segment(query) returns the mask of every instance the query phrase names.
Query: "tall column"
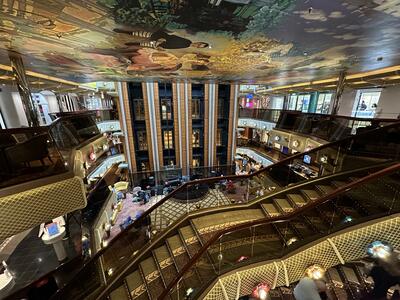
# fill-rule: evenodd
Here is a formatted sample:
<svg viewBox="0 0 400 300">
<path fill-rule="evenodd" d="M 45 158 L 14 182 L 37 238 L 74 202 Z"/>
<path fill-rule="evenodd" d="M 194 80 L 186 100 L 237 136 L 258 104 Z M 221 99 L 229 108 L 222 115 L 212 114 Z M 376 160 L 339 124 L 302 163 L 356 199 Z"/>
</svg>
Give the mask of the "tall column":
<svg viewBox="0 0 400 300">
<path fill-rule="evenodd" d="M 16 81 L 19 93 L 20 94 L 24 109 L 28 122 L 29 127 L 33 127 L 40 126 L 36 109 L 32 98 L 28 80 L 25 73 L 25 70 L 21 56 L 19 54 L 10 51 L 9 56 L 14 77 Z"/>
<path fill-rule="evenodd" d="M 145 119 L 147 136 L 148 146 L 149 152 L 150 168 L 155 171 L 160 171 L 163 166 L 163 151 L 161 135 L 160 112 L 159 106 L 158 87 L 158 83 L 150 82 L 142 82 L 144 104 L 145 112 Z"/>
<path fill-rule="evenodd" d="M 340 100 L 344 89 L 345 83 L 346 75 L 345 71 L 341 71 L 339 75 L 339 79 L 337 85 L 336 90 L 332 111 L 331 115 L 337 115 L 339 110 L 340 104 Z"/>
<path fill-rule="evenodd" d="M 210 83 L 205 85 L 205 105 L 204 128 L 204 166 L 211 166 L 215 165 L 216 161 L 216 139 L 218 123 L 217 120 L 218 96 L 218 84 L 214 83 Z"/>
<path fill-rule="evenodd" d="M 183 168 L 182 163 L 183 158 L 182 153 L 182 136 L 181 115 L 182 113 L 180 107 L 180 94 L 179 96 L 178 94 L 180 90 L 179 87 L 179 83 L 172 83 L 172 95 L 174 126 L 174 146 L 175 150 L 176 166 L 179 168 Z"/>
<path fill-rule="evenodd" d="M 227 165 L 233 163 L 236 152 L 236 132 L 238 120 L 238 106 L 239 98 L 238 100 L 239 92 L 239 84 L 231 84 L 230 96 L 229 115 L 228 139 L 227 156 Z"/>
<path fill-rule="evenodd" d="M 117 105 L 118 112 L 121 125 L 122 132 L 124 133 L 124 152 L 131 172 L 136 172 L 137 170 L 135 151 L 134 140 L 134 136 L 133 131 L 134 131 L 131 113 L 130 106 L 127 84 L 126 82 L 117 82 L 117 88 L 119 97 L 119 101 Z"/>
<path fill-rule="evenodd" d="M 188 82 L 185 82 L 185 97 L 186 109 L 187 135 L 187 140 L 186 138 L 188 153 L 188 161 L 187 174 L 189 174 L 189 170 L 191 166 L 192 168 L 193 162 L 193 143 L 192 136 L 193 132 L 192 125 L 192 84 Z"/>
</svg>

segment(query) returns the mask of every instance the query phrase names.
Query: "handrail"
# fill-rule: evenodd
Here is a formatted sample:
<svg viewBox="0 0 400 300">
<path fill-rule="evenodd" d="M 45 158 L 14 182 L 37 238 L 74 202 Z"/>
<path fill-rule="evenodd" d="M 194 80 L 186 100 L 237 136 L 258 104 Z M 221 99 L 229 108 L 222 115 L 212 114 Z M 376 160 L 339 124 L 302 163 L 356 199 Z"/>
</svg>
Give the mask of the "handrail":
<svg viewBox="0 0 400 300">
<path fill-rule="evenodd" d="M 191 185 L 205 183 L 212 183 L 217 181 L 235 179 L 245 179 L 250 178 L 270 169 L 283 164 L 293 159 L 299 158 L 306 154 L 316 152 L 343 142 L 352 140 L 355 136 L 350 136 L 343 139 L 331 142 L 307 151 L 290 156 L 277 163 L 270 165 L 251 174 L 243 175 L 234 175 L 219 177 L 215 177 L 195 180 L 190 182 L 185 183 L 171 192 L 158 202 L 147 210 L 123 231 L 117 234 L 108 244 L 108 246 L 103 248 L 80 266 L 77 267 L 76 276 L 108 250 L 119 239 L 125 236 L 129 233 L 130 230 L 137 226 L 156 209 L 179 192 Z M 357 134 L 357 136 L 363 136 L 379 130 L 382 128 L 390 128 L 400 125 L 396 123 L 373 129 Z M 14 294 L 33 285 L 34 283 L 46 278 L 50 275 L 54 274 L 56 270 L 44 275 L 34 282 L 25 286 L 14 293 Z M 72 282 L 72 280 L 57 291 L 60 291 L 68 288 Z M 69 264 L 68 263 L 57 268 L 57 271 L 61 271 L 62 267 Z"/>
<path fill-rule="evenodd" d="M 377 178 L 394 172 L 400 169 L 400 162 L 384 169 L 368 175 L 336 189 L 330 193 L 291 212 L 282 216 L 268 217 L 247 222 L 232 226 L 226 229 L 221 230 L 214 234 L 200 249 L 178 273 L 174 279 L 164 290 L 158 298 L 160 300 L 166 298 L 168 294 L 180 280 L 183 276 L 197 261 L 208 249 L 215 242 L 224 235 L 233 231 L 239 230 L 257 225 L 275 223 L 288 221 L 317 206 L 326 202 L 339 195 L 349 191 L 353 188 Z M 121 277 L 119 276 L 113 281 L 115 282 Z"/>
<path fill-rule="evenodd" d="M 251 174 L 241 175 L 233 175 L 200 179 L 195 180 L 193 181 L 187 182 L 177 188 L 171 192 L 162 199 L 152 206 L 142 214 L 131 224 L 126 227 L 126 229 L 120 232 L 108 243 L 107 247 L 105 247 L 100 250 L 93 256 L 87 261 L 84 264 L 79 270 L 77 274 L 83 270 L 86 266 L 90 264 L 99 257 L 113 245 L 118 239 L 123 237 L 127 235 L 129 231 L 137 226 L 157 208 L 163 204 L 169 199 L 189 186 L 196 184 L 211 183 L 223 180 L 245 179 L 253 177 L 277 166 L 282 165 L 288 162 L 288 161 L 302 157 L 306 154 L 313 153 L 321 150 L 327 148 L 331 147 L 335 145 L 343 142 L 352 140 L 355 136 L 350 136 L 343 139 L 331 142 L 320 146 L 305 152 L 300 152 L 286 158 L 278 162 L 268 166 L 255 172 Z M 396 123 L 385 126 L 377 128 L 364 132 L 358 134 L 357 137 L 366 135 L 379 130 L 382 128 L 387 128 L 396 127 L 400 125 Z M 68 284 L 62 288 L 66 288 L 69 284 Z"/>
<path fill-rule="evenodd" d="M 66 168 L 63 172 L 35 179 L 28 183 L 36 182 L 42 185 L 51 183 L 53 179 L 58 181 L 73 177 L 75 173 L 73 161 L 76 149 L 84 146 L 92 142 L 103 135 L 100 133 L 76 145 L 69 149 L 71 152 L 69 156 L 69 161 L 65 161 L 71 168 Z M 52 121 L 52 123 L 46 126 L 29 127 L 5 129 L 0 129 L 0 134 L 14 134 L 32 132 L 44 133 L 45 132 L 51 136 L 50 130 L 59 123 L 65 120 L 71 119 L 78 116 L 90 116 L 94 113 L 82 112 L 69 115 L 64 115 Z M 40 277 L 40 278 L 20 288 L 12 294 L 15 294 L 33 285 L 43 279 L 57 272 L 67 265 L 74 263 L 82 257 L 80 256 L 76 256 L 70 260 L 57 266 L 56 268 Z M 3 187 L 1 189 L 0 198 L 12 193 L 15 194 L 23 191 L 22 187 L 27 182 L 21 182 L 16 185 Z M 56 146 L 58 152 L 61 150 Z M 7 295 L 7 298 L 13 295 Z M 62 155 L 59 156 L 63 159 Z"/>
<path fill-rule="evenodd" d="M 356 117 L 341 115 L 322 114 L 316 113 L 304 113 L 300 111 L 294 110 L 265 109 L 257 108 L 240 108 L 239 111 L 239 119 L 240 117 L 240 110 L 247 111 L 272 111 L 270 112 L 280 111 L 282 115 L 282 113 L 290 113 L 294 115 L 311 116 L 321 117 L 335 119 L 342 119 L 358 121 L 365 121 L 384 122 L 398 122 L 399 120 L 395 118 L 391 119 L 392 118 L 368 118 Z"/>
<path fill-rule="evenodd" d="M 81 113 L 77 113 L 68 115 L 64 115 L 53 120 L 49 125 L 32 127 L 24 127 L 14 128 L 0 129 L 0 133 L 7 133 L 11 134 L 18 133 L 22 133 L 32 131 L 49 131 L 49 129 L 55 126 L 55 124 L 60 122 L 63 120 L 70 119 L 78 116 L 93 115 L 92 113 L 84 112 L 79 112 Z"/>
</svg>

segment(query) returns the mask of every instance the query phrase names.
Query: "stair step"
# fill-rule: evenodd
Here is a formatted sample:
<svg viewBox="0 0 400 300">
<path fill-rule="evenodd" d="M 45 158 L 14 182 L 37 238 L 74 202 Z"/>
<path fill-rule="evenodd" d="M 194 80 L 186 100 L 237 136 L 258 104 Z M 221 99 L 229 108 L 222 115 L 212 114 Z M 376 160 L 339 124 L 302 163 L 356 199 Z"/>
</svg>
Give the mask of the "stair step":
<svg viewBox="0 0 400 300">
<path fill-rule="evenodd" d="M 307 202 L 302 195 L 298 194 L 288 194 L 286 195 L 296 206 L 301 207 L 306 204 L 307 204 Z"/>
<path fill-rule="evenodd" d="M 318 199 L 319 197 L 320 199 L 320 194 L 315 190 L 311 189 L 307 189 L 303 190 L 303 188 L 301 191 L 306 197 L 308 199 L 311 201 L 314 201 Z"/>
<path fill-rule="evenodd" d="M 183 244 L 190 257 L 193 257 L 201 247 L 200 241 L 199 241 L 193 228 L 189 225 L 179 229 L 180 234 L 179 232 L 181 238 L 183 242 Z M 181 233 L 183 229 L 184 233 Z"/>
<path fill-rule="evenodd" d="M 157 260 L 158 260 L 159 264 L 161 265 L 162 262 L 166 260 L 171 259 L 168 249 L 166 245 L 162 245 L 154 250 L 155 255 Z"/>
<path fill-rule="evenodd" d="M 176 266 L 179 271 L 189 262 L 190 258 L 190 257 L 185 248 L 181 239 L 178 235 L 175 235 L 167 239 L 167 242 L 172 252 Z M 192 274 L 186 274 L 184 278 L 184 281 L 187 287 L 195 287 L 200 285 L 198 275 L 193 272 Z"/>
<path fill-rule="evenodd" d="M 335 188 L 329 185 L 316 185 L 316 187 L 321 193 L 325 195 L 329 194 L 333 192 Z"/>
<path fill-rule="evenodd" d="M 174 236 L 167 238 L 167 241 L 171 250 L 172 250 L 174 257 L 176 254 L 178 250 L 179 253 L 184 252 L 184 247 L 181 238 L 180 239 L 179 235 L 174 235 Z"/>
<path fill-rule="evenodd" d="M 218 230 L 237 224 L 253 220 L 264 218 L 265 216 L 261 209 L 245 209 L 241 210 L 230 211 L 208 215 L 192 219 L 193 223 L 200 235 L 202 235 L 205 233 L 214 231 Z"/>
<path fill-rule="evenodd" d="M 359 281 L 358 277 L 353 269 L 349 267 L 343 266 L 342 265 L 342 270 L 348 281 L 355 284 L 360 285 L 360 281 Z"/>
<path fill-rule="evenodd" d="M 121 285 L 121 286 L 114 290 L 110 293 L 110 299 L 113 300 L 130 300 L 129 294 L 127 290 L 125 285 Z"/>
<path fill-rule="evenodd" d="M 332 285 L 333 291 L 337 299 L 347 299 L 347 293 L 344 287 L 344 285 L 341 279 L 339 274 L 336 269 L 332 268 L 327 271 L 327 277 L 329 278 Z"/>
<path fill-rule="evenodd" d="M 343 181 L 342 181 L 335 180 L 331 182 L 333 186 L 334 185 L 336 187 L 341 187 L 348 184 L 347 182 Z"/>
<path fill-rule="evenodd" d="M 146 277 L 150 275 L 155 276 L 159 276 L 157 267 L 155 262 L 153 258 L 151 257 L 150 257 L 140 262 L 140 264 L 143 270 L 143 272 Z"/>
<path fill-rule="evenodd" d="M 267 204 L 262 204 L 262 206 L 265 212 L 271 217 L 275 217 L 281 215 L 281 214 L 278 210 L 274 204 L 270 203 L 265 203 Z"/>
<path fill-rule="evenodd" d="M 181 232 L 181 236 L 182 236 L 186 244 L 191 244 L 194 242 L 198 242 L 198 239 L 196 234 L 192 226 L 188 225 L 188 226 L 183 227 L 178 230 Z"/>
<path fill-rule="evenodd" d="M 157 260 L 161 270 L 161 274 L 167 286 L 176 276 L 177 275 L 177 271 L 172 258 L 169 253 L 169 251 L 166 245 L 162 245 L 162 246 L 154 250 L 154 255 Z"/>
<path fill-rule="evenodd" d="M 293 211 L 294 209 L 292 205 L 291 206 L 287 199 L 274 199 L 273 200 L 276 204 L 281 210 L 284 213 L 289 213 Z"/>
<path fill-rule="evenodd" d="M 132 299 L 136 299 L 144 293 L 147 297 L 147 293 L 145 283 L 144 283 L 141 275 L 140 274 L 139 270 L 137 270 L 132 273 L 127 276 L 126 276 L 125 280 L 127 284 L 128 289 Z"/>
</svg>

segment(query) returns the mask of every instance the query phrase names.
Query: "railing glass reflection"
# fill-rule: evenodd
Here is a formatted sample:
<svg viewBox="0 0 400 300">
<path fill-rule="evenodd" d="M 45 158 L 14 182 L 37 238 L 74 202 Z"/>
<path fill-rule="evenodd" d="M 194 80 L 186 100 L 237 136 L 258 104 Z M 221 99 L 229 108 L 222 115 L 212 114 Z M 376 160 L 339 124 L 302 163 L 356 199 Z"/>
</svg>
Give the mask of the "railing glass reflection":
<svg viewBox="0 0 400 300">
<path fill-rule="evenodd" d="M 311 180 L 318 177 L 330 175 L 359 168 L 377 166 L 393 162 L 400 159 L 400 124 L 394 124 L 316 148 L 303 154 L 298 154 L 254 173 L 250 175 L 217 177 L 192 181 L 178 187 L 144 213 L 122 232 L 105 248 L 89 261 L 87 265 L 98 264 L 102 266 L 100 272 L 105 276 L 100 276 L 99 280 L 90 278 L 88 272 L 92 267 L 85 267 L 72 282 L 60 292 L 59 297 L 83 297 L 94 292 L 87 289 L 82 289 L 79 282 L 83 280 L 96 280 L 92 286 L 106 285 L 122 274 L 127 264 L 133 260 L 155 241 L 163 238 L 166 229 L 172 224 L 180 220 L 191 213 L 201 209 L 246 203 L 262 196 L 282 190 L 291 185 Z"/>
</svg>

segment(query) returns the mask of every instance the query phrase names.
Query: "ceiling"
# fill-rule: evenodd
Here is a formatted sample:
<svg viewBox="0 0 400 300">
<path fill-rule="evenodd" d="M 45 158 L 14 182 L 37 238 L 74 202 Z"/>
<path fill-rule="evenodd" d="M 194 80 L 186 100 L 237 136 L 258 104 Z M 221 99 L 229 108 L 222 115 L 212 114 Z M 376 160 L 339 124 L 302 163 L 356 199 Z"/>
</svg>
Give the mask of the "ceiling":
<svg viewBox="0 0 400 300">
<path fill-rule="evenodd" d="M 400 2 L 396 0 L 138 0 L 9 0 L 0 2 L 0 64 L 9 65 L 7 50 L 22 53 L 26 69 L 47 74 L 75 82 L 136 80 L 189 78 L 193 80 L 235 80 L 252 83 L 265 83 L 271 87 L 334 77 L 342 70 L 352 73 L 363 72 L 400 64 Z"/>
</svg>

